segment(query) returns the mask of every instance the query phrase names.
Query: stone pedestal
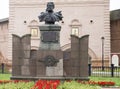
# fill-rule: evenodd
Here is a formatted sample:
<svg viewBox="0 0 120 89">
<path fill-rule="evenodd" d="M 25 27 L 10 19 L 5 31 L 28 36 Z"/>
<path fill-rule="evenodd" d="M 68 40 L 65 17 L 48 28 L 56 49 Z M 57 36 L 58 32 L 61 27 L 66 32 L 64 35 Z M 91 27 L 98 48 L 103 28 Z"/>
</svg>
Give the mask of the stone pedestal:
<svg viewBox="0 0 120 89">
<path fill-rule="evenodd" d="M 41 36 L 40 39 L 41 39 L 40 44 L 40 50 L 60 50 L 60 36 L 59 38 L 60 34 L 61 26 L 55 24 L 45 25 L 47 24 L 43 25 L 39 27 Z"/>
<path fill-rule="evenodd" d="M 62 54 L 63 55 L 61 50 L 60 47 L 60 34 L 61 26 L 54 24 L 48 24 L 50 25 L 44 24 L 46 25 L 43 25 L 39 27 L 40 29 L 41 39 L 40 44 L 40 48 L 37 52 L 37 75 L 35 76 L 40 77 L 56 77 L 61 76 L 62 78 L 63 74 L 63 58 Z"/>
</svg>

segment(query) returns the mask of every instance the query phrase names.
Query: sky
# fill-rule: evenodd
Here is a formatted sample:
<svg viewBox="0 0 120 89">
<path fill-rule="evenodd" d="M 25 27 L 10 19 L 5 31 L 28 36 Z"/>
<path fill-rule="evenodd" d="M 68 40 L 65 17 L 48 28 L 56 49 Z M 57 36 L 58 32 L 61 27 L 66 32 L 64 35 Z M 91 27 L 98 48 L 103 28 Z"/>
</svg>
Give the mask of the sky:
<svg viewBox="0 0 120 89">
<path fill-rule="evenodd" d="M 9 17 L 9 0 L 0 0 L 0 19 L 4 19 L 3 18 Z M 120 0 L 110 0 L 110 10 L 120 9 Z"/>
</svg>

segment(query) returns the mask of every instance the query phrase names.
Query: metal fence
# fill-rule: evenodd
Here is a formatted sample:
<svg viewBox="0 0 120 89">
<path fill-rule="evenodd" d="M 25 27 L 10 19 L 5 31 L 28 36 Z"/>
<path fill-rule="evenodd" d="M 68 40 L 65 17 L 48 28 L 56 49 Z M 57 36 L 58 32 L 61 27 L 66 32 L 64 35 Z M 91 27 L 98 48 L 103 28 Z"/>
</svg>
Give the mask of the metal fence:
<svg viewBox="0 0 120 89">
<path fill-rule="evenodd" d="M 91 66 L 91 64 L 89 64 L 89 76 L 93 76 L 97 77 L 101 76 L 102 77 L 120 77 L 120 67 L 117 67 L 112 64 L 110 65 L 112 66 L 108 66 L 100 67 L 102 66 L 99 67 Z"/>
<path fill-rule="evenodd" d="M 3 63 L 1 63 L 0 66 L 0 74 L 6 74 L 10 73 L 8 69 L 8 66 Z"/>
</svg>

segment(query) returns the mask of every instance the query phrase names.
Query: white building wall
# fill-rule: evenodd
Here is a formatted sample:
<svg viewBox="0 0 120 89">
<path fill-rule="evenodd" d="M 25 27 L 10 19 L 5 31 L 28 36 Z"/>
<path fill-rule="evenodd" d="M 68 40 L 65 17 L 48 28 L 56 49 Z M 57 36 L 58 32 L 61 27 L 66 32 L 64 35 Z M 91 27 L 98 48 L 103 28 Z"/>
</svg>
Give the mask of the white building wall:
<svg viewBox="0 0 120 89">
<path fill-rule="evenodd" d="M 7 47 L 8 43 L 8 21 L 4 22 L 1 22 L 0 25 L 0 56 L 3 56 L 5 61 L 7 58 L 8 51 Z M 0 57 L 0 61 L 1 63 L 1 59 Z M 4 62 L 4 61 L 3 60 L 3 62 Z"/>
<path fill-rule="evenodd" d="M 57 23 L 60 24 L 62 26 L 60 39 L 61 47 L 62 47 L 65 45 L 70 43 L 71 25 L 73 20 L 78 20 L 80 24 L 80 29 L 79 34 L 80 36 L 88 34 L 90 35 L 89 42 L 89 47 L 95 55 L 96 56 L 92 59 L 101 59 L 102 48 L 101 46 L 102 44 L 101 37 L 105 37 L 105 58 L 109 59 L 110 49 L 110 38 L 109 15 L 109 0 L 68 0 L 10 0 L 10 14 L 9 31 L 10 29 L 9 36 L 9 59 L 12 59 L 12 38 L 11 34 L 16 34 L 20 36 L 31 33 L 30 32 L 30 22 L 33 20 L 37 21 L 39 25 L 44 24 L 45 23 L 39 23 L 38 16 L 39 14 L 40 16 L 40 12 L 44 12 L 46 8 L 46 2 L 50 1 L 54 1 L 55 3 L 55 10 L 53 11 L 57 11 L 61 10 L 64 17 L 63 19 L 64 23 Z M 39 38 L 35 40 L 32 40 L 32 46 L 37 47 L 39 47 Z M 23 22 L 26 21 L 26 24 Z M 91 24 L 91 20 L 93 21 Z M 37 28 L 38 26 L 38 25 L 36 26 Z"/>
</svg>

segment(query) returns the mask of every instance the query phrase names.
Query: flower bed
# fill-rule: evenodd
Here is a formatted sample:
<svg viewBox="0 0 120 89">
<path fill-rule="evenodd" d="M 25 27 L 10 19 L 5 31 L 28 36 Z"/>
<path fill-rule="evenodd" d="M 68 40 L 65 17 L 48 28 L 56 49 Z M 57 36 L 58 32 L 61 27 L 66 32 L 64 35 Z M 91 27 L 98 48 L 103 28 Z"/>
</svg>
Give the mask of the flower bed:
<svg viewBox="0 0 120 89">
<path fill-rule="evenodd" d="M 97 83 L 99 84 L 97 85 L 102 86 L 114 86 L 115 84 L 116 83 L 109 81 L 111 82 L 102 81 Z"/>
<path fill-rule="evenodd" d="M 115 86 L 115 83 L 111 81 L 97 81 L 99 82 L 91 81 L 68 81 L 60 82 L 60 80 L 48 80 L 50 81 L 46 80 L 39 80 L 34 83 L 34 82 L 26 80 L 22 81 L 24 80 L 9 80 L 11 81 L 5 80 L 7 81 L 0 81 L 0 89 L 102 89 L 99 87 L 108 86 L 106 87 L 111 86 Z"/>
<path fill-rule="evenodd" d="M 97 81 L 99 82 L 93 81 L 78 81 L 79 83 L 86 84 L 94 85 L 103 86 L 114 86 L 116 84 L 114 82 L 110 81 Z"/>
</svg>

